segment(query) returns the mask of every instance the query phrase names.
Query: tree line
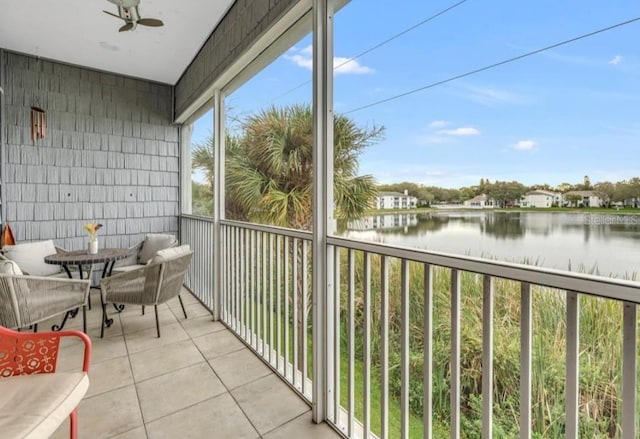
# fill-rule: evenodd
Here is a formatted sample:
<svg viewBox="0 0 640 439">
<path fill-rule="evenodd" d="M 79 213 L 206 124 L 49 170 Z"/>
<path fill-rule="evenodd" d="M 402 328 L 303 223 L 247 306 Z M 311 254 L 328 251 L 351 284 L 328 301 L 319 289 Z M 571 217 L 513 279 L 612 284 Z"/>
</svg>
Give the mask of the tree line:
<svg viewBox="0 0 640 439">
<path fill-rule="evenodd" d="M 226 132 L 226 214 L 228 218 L 307 230 L 311 228 L 312 190 L 313 176 L 312 168 L 313 120 L 310 104 L 279 107 L 272 106 L 245 117 L 235 119 L 238 130 Z M 407 192 L 418 199 L 421 206 L 444 203 L 461 203 L 482 194 L 494 200 L 502 207 L 518 202 L 528 191 L 538 189 L 564 193 L 579 190 L 592 190 L 601 197 L 604 207 L 619 202 L 636 208 L 640 202 L 640 177 L 613 183 L 606 181 L 593 184 L 586 175 L 581 183 L 563 183 L 555 187 L 545 184 L 525 185 L 517 181 L 492 181 L 483 177 L 477 185 L 458 188 L 446 188 L 409 182 L 377 185 L 372 175 L 358 175 L 359 156 L 369 146 L 384 137 L 384 126 L 359 127 L 351 118 L 336 114 L 334 122 L 334 198 L 336 206 L 336 218 L 345 221 L 359 218 L 373 205 L 374 197 L 381 191 Z M 213 215 L 214 149 L 213 138 L 210 136 L 192 148 L 192 169 L 202 171 L 206 183 L 192 182 L 192 210 L 195 215 Z"/>
<path fill-rule="evenodd" d="M 458 188 L 444 188 L 436 186 L 430 186 L 409 182 L 378 185 L 377 190 L 382 191 L 402 192 L 407 189 L 409 195 L 415 196 L 423 206 L 442 203 L 449 204 L 458 204 L 482 194 L 495 200 L 502 207 L 517 201 L 529 191 L 542 190 L 565 194 L 574 191 L 592 191 L 600 197 L 605 207 L 609 207 L 613 203 L 620 203 L 638 208 L 640 200 L 640 178 L 636 177 L 626 180 L 615 182 L 604 181 L 592 184 L 588 176 L 584 176 L 583 182 L 574 184 L 565 182 L 555 186 L 544 183 L 527 186 L 517 181 L 497 181 L 492 182 L 488 179 L 482 178 L 478 185 Z"/>
</svg>

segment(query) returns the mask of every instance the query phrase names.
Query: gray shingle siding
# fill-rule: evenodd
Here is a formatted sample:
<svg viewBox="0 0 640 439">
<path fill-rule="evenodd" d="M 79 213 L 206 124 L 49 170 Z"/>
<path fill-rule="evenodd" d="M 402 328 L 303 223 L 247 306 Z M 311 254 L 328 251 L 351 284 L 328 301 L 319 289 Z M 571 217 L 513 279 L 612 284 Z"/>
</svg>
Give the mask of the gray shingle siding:
<svg viewBox="0 0 640 439">
<path fill-rule="evenodd" d="M 148 232 L 178 233 L 178 128 L 172 124 L 172 87 L 7 52 L 0 52 L 4 92 L 4 110 L 0 120 L 3 143 L 4 174 L 1 178 L 4 208 L 18 241 L 54 239 L 57 244 L 70 249 L 80 249 L 86 246 L 87 239 L 82 227 L 85 223 L 95 221 L 105 225 L 99 234 L 100 245 L 118 247 L 132 245 Z M 46 110 L 47 124 L 46 138 L 33 142 L 30 136 L 30 106 L 38 106 Z"/>
</svg>

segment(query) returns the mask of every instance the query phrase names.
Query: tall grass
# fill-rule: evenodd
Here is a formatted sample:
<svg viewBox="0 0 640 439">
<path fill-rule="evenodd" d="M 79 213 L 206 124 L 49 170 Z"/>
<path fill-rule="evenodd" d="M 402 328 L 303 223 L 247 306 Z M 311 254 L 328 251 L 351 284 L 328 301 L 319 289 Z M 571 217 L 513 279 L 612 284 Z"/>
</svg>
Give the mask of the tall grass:
<svg viewBox="0 0 640 439">
<path fill-rule="evenodd" d="M 617 437 L 620 431 L 622 336 L 622 303 L 583 295 L 580 299 L 579 406 L 581 437 Z M 565 292 L 534 285 L 531 290 L 533 309 L 532 366 L 532 431 L 534 437 L 564 437 L 565 390 L 566 312 Z M 493 392 L 494 433 L 495 437 L 515 437 L 519 429 L 520 334 L 520 283 L 495 277 L 493 336 L 494 387 Z M 482 425 L 482 275 L 465 272 L 461 276 L 461 396 L 462 432 L 464 438 L 480 438 Z M 451 269 L 433 267 L 433 362 L 432 366 L 434 437 L 446 437 L 450 420 L 451 344 L 450 308 Z M 424 264 L 409 262 L 409 372 L 410 437 L 422 435 L 423 378 Z M 389 338 L 389 413 L 390 437 L 400 437 L 401 355 L 401 272 L 399 259 L 388 258 L 389 299 L 388 310 Z M 282 271 L 281 283 L 287 280 L 288 298 L 282 292 L 279 309 L 269 309 L 261 318 L 268 324 L 264 337 L 278 339 L 277 334 L 270 334 L 270 325 L 281 320 L 280 345 L 289 351 L 289 361 L 293 361 L 293 347 L 300 342 L 293 337 L 294 326 L 307 333 L 307 345 L 298 347 L 307 351 L 307 376 L 312 377 L 313 361 L 310 313 L 304 330 L 300 320 L 293 320 L 293 298 L 303 289 L 291 273 Z M 372 381 L 370 391 L 373 433 L 379 433 L 382 416 L 380 405 L 384 389 L 381 384 L 381 287 L 380 256 L 371 254 L 371 325 Z M 355 251 L 355 363 L 356 416 L 362 420 L 364 398 L 363 393 L 364 288 L 363 253 Z M 340 315 L 341 393 L 342 405 L 346 408 L 348 349 L 348 275 L 347 250 L 340 254 Z M 266 284 L 256 275 L 252 304 L 245 309 L 260 313 L 261 293 L 273 280 L 268 279 Z M 283 251 L 274 257 L 289 258 L 291 266 L 298 254 Z M 252 326 L 247 314 L 241 323 Z M 310 268 L 302 263 L 298 272 Z M 284 289 L 284 284 L 276 285 L 276 289 Z M 284 333 L 284 327 L 288 327 L 288 338 Z"/>
<path fill-rule="evenodd" d="M 580 350 L 579 407 L 580 437 L 615 437 L 619 434 L 621 382 L 622 306 L 619 302 L 592 297 L 580 296 Z M 566 305 L 565 292 L 545 287 L 532 286 L 533 319 L 532 374 L 533 391 L 531 429 L 535 437 L 564 437 L 565 389 Z M 519 429 L 520 325 L 520 282 L 496 278 L 494 282 L 494 390 L 494 434 L 498 437 L 515 437 Z M 464 272 L 461 277 L 462 306 L 461 329 L 461 405 L 463 438 L 480 438 L 482 425 L 482 275 Z M 450 295 L 451 269 L 433 267 L 433 409 L 436 431 L 446 431 L 449 425 L 450 411 L 451 352 Z M 423 361 L 424 265 L 411 262 L 410 267 L 410 386 L 409 393 L 411 414 L 420 419 L 423 411 Z M 389 392 L 392 399 L 399 400 L 401 392 L 400 364 L 401 360 L 401 321 L 400 260 L 389 258 Z M 371 345 L 374 370 L 372 380 L 379 379 L 381 348 L 381 331 L 380 256 L 371 255 Z M 358 368 L 363 365 L 364 303 L 363 254 L 356 251 L 355 274 L 355 354 Z M 341 256 L 341 318 L 342 356 L 346 356 L 348 332 L 348 270 L 346 251 Z M 379 418 L 379 387 L 376 383 L 372 404 L 375 419 Z M 391 424 L 400 413 L 389 413 Z M 397 437 L 400 431 L 393 431 L 392 437 Z M 412 425 L 411 432 L 415 432 L 417 427 Z M 374 433 L 380 429 L 374 425 Z"/>
</svg>

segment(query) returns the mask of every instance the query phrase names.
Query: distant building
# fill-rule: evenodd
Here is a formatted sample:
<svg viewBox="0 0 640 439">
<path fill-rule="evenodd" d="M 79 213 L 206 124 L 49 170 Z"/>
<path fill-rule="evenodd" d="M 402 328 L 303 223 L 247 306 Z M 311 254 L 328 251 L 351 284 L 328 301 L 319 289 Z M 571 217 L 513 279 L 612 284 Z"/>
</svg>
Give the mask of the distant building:
<svg viewBox="0 0 640 439">
<path fill-rule="evenodd" d="M 464 207 L 475 208 L 493 208 L 497 207 L 496 201 L 490 198 L 485 194 L 481 194 L 469 200 L 463 202 Z"/>
<path fill-rule="evenodd" d="M 563 195 L 564 202 L 564 206 L 573 207 L 602 207 L 603 202 L 600 196 L 596 193 L 592 191 L 570 191 Z M 576 198 L 580 197 L 581 199 L 577 201 L 573 201 L 570 199 L 574 197 Z"/>
<path fill-rule="evenodd" d="M 374 209 L 411 209 L 416 208 L 418 199 L 416 197 L 408 195 L 408 191 L 405 189 L 404 194 L 397 192 L 380 192 L 374 202 Z"/>
<path fill-rule="evenodd" d="M 522 198 L 520 203 L 521 207 L 543 208 L 547 208 L 555 206 L 562 206 L 562 195 L 561 193 L 542 190 L 534 190 L 526 193 Z"/>
</svg>

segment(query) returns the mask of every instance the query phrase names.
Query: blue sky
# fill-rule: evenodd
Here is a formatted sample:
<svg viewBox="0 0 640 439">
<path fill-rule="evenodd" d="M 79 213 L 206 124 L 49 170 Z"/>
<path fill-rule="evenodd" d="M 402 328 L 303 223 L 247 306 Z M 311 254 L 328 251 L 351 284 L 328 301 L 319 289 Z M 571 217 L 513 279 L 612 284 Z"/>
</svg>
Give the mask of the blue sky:
<svg viewBox="0 0 640 439">
<path fill-rule="evenodd" d="M 453 10 L 338 69 L 335 75 L 335 111 L 348 114 L 362 126 L 384 125 L 386 138 L 370 147 L 360 158 L 360 172 L 373 175 L 380 183 L 407 181 L 450 188 L 477 184 L 480 178 L 521 181 L 526 184 L 543 183 L 581 182 L 585 173 L 593 181 L 616 181 L 640 175 L 640 45 L 640 21 L 487 71 L 353 113 L 353 109 L 633 18 L 640 17 L 640 1 L 557 1 L 469 0 Z M 353 0 L 335 15 L 335 65 L 364 51 L 457 2 L 453 1 L 389 0 Z M 232 114 L 247 115 L 271 104 L 282 105 L 311 101 L 311 83 L 290 91 L 311 78 L 310 37 L 306 37 L 228 98 Z M 210 114 L 196 124 L 195 142 L 207 134 L 212 122 Z"/>
</svg>

